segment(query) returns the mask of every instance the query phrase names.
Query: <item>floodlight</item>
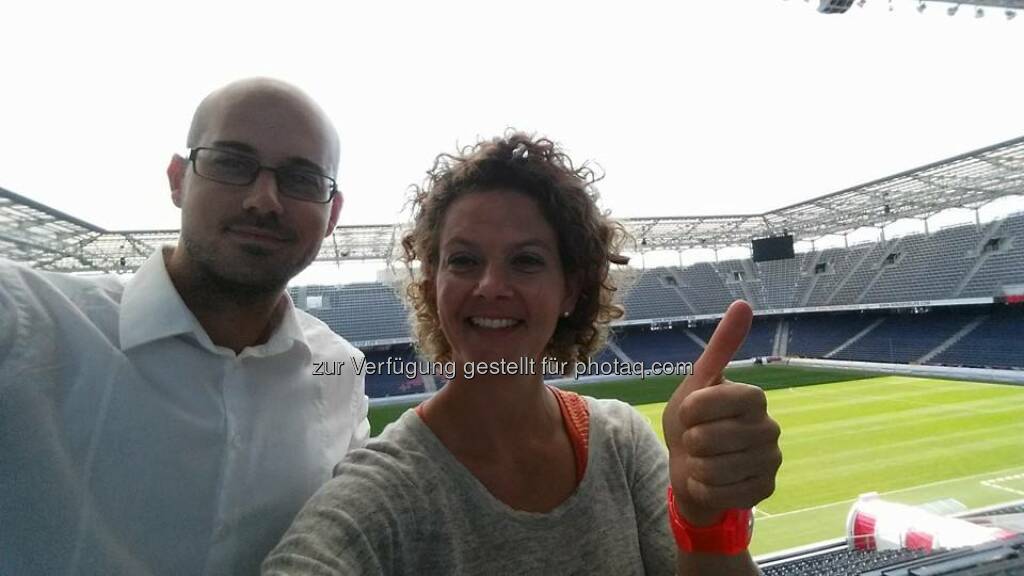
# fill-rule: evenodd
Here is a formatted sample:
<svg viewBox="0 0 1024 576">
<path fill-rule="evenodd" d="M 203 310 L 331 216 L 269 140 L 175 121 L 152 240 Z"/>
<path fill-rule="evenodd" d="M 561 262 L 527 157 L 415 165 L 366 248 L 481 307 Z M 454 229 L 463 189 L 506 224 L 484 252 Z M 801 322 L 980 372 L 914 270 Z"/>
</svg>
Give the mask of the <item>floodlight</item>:
<svg viewBox="0 0 1024 576">
<path fill-rule="evenodd" d="M 846 12 L 852 5 L 854 0 L 820 0 L 818 10 L 819 12 L 829 14 L 841 14 Z"/>
</svg>

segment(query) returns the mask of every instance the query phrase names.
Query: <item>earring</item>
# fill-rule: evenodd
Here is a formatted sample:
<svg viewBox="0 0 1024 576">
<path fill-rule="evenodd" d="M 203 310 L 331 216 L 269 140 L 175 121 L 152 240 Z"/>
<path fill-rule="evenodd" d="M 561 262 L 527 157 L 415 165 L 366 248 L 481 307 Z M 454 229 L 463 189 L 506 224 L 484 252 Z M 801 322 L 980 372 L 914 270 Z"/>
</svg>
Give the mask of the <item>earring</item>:
<svg viewBox="0 0 1024 576">
<path fill-rule="evenodd" d="M 570 315 L 570 311 L 564 311 L 562 315 L 563 318 L 568 318 Z"/>
</svg>

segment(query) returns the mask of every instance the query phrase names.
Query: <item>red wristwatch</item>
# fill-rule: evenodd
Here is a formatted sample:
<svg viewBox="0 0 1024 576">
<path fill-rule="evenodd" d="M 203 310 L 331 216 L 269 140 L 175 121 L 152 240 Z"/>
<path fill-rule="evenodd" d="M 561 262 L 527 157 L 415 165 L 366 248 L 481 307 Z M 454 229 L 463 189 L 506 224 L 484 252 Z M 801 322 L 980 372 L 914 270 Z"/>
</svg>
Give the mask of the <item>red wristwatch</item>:
<svg viewBox="0 0 1024 576">
<path fill-rule="evenodd" d="M 728 509 L 718 523 L 709 526 L 697 527 L 687 522 L 678 511 L 675 503 L 673 489 L 669 486 L 668 493 L 669 523 L 678 546 L 682 551 L 713 554 L 735 555 L 747 549 L 751 539 L 753 528 L 753 516 L 752 509 Z"/>
</svg>

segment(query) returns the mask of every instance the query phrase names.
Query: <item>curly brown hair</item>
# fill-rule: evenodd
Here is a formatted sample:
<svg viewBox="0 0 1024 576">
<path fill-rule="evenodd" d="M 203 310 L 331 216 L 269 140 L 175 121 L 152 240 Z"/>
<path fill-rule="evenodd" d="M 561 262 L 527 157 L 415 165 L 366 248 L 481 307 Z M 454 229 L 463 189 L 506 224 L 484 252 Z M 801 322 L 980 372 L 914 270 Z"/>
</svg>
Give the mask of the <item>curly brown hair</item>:
<svg viewBox="0 0 1024 576">
<path fill-rule="evenodd" d="M 570 158 L 553 141 L 517 132 L 510 132 L 503 136 L 462 148 L 455 155 L 444 153 L 437 156 L 423 186 L 413 187 L 411 201 L 414 226 L 402 237 L 403 257 L 411 279 L 405 291 L 411 306 L 411 317 L 421 352 L 431 360 L 451 361 L 451 348 L 441 329 L 434 287 L 439 257 L 441 228 L 447 211 L 457 199 L 467 194 L 500 189 L 510 189 L 524 194 L 535 201 L 557 237 L 559 253 L 565 277 L 578 277 L 580 292 L 575 308 L 568 317 L 561 317 L 543 355 L 566 363 L 589 358 L 603 346 L 607 337 L 609 323 L 623 315 L 622 307 L 613 303 L 615 288 L 609 275 L 610 263 L 624 264 L 629 260 L 618 253 L 626 236 L 624 228 L 598 209 L 595 185 L 599 178 L 586 162 L 577 169 Z M 412 269 L 415 260 L 421 263 L 418 273 Z"/>
</svg>

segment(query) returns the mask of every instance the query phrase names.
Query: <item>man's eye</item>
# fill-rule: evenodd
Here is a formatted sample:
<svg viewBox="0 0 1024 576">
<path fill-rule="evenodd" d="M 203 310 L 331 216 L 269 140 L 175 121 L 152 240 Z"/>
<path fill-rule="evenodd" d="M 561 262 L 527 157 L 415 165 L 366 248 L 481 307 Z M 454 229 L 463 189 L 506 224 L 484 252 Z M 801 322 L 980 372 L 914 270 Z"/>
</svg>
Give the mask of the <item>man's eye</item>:
<svg viewBox="0 0 1024 576">
<path fill-rule="evenodd" d="M 280 171 L 279 174 L 280 178 L 286 183 L 293 186 L 314 187 L 318 185 L 318 177 L 310 173 L 294 171 Z"/>
<path fill-rule="evenodd" d="M 246 161 L 242 159 L 224 156 L 215 159 L 215 165 L 219 168 L 234 170 L 243 170 L 247 169 L 251 166 L 251 162 Z"/>
</svg>

